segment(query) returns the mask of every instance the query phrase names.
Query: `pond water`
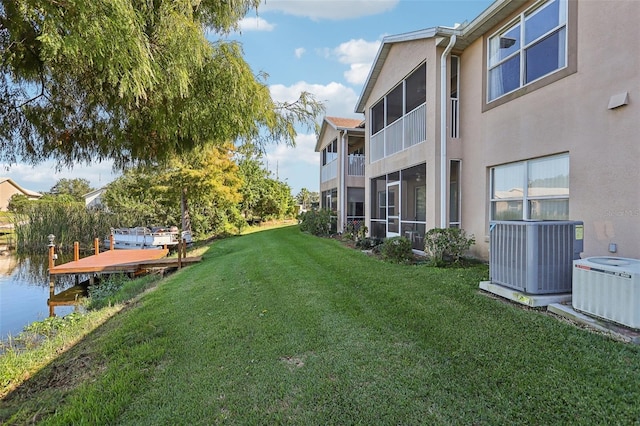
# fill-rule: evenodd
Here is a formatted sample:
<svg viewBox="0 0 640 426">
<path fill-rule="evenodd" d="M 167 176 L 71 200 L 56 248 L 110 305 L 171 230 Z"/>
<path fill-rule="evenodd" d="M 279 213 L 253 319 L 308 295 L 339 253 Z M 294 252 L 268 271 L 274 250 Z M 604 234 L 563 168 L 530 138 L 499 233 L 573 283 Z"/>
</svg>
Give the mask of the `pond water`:
<svg viewBox="0 0 640 426">
<path fill-rule="evenodd" d="M 46 256 L 34 256 L 27 258 L 19 258 L 14 255 L 0 256 L 0 340 L 6 340 L 8 336 L 17 336 L 25 326 L 37 321 L 43 320 L 49 316 L 49 308 L 47 301 L 50 296 L 48 268 L 48 260 Z M 56 294 L 76 284 L 73 277 L 57 277 L 55 287 Z M 55 316 L 64 316 L 74 311 L 75 306 L 56 306 L 53 308 Z M 57 264 L 67 261 L 61 259 Z"/>
</svg>

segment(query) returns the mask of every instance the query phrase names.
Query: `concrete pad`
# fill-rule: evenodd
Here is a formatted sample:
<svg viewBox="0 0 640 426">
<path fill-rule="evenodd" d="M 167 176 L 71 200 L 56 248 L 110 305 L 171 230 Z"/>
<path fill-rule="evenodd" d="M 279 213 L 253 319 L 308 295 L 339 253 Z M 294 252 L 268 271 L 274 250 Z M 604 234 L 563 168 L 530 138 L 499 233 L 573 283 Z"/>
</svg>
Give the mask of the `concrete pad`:
<svg viewBox="0 0 640 426">
<path fill-rule="evenodd" d="M 538 295 L 528 294 L 493 283 L 489 281 L 484 281 L 479 284 L 480 289 L 521 304 L 532 307 L 545 307 L 554 303 L 563 303 L 571 301 L 571 293 L 552 294 Z"/>
<path fill-rule="evenodd" d="M 598 318 L 586 315 L 573 309 L 571 305 L 557 303 L 548 305 L 547 309 L 548 311 L 582 325 L 585 325 L 598 331 L 608 334 L 617 339 L 634 344 L 640 344 L 640 331 L 635 330 Z"/>
</svg>

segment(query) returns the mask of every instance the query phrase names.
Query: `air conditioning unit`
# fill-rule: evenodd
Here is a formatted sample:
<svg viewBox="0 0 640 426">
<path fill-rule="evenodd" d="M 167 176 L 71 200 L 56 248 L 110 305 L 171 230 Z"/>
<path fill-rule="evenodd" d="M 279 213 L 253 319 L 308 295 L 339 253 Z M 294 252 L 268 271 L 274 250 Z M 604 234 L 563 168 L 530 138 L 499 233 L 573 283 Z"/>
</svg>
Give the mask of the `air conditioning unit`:
<svg viewBox="0 0 640 426">
<path fill-rule="evenodd" d="M 490 282 L 530 294 L 547 294 L 570 293 L 572 288 L 571 284 L 573 260 L 578 260 L 583 249 L 583 221 L 491 221 L 490 226 Z"/>
<path fill-rule="evenodd" d="M 591 257 L 574 261 L 572 305 L 576 310 L 633 328 L 640 328 L 640 260 L 636 259 L 609 257 Z"/>
</svg>

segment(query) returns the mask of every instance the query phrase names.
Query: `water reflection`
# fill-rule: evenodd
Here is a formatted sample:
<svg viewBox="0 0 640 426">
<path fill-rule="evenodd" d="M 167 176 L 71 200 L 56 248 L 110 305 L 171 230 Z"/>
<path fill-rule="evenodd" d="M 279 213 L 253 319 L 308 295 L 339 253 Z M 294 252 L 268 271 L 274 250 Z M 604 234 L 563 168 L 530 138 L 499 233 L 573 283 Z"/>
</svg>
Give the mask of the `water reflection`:
<svg viewBox="0 0 640 426">
<path fill-rule="evenodd" d="M 20 258 L 13 255 L 0 256 L 0 340 L 6 339 L 8 335 L 15 336 L 21 332 L 25 326 L 33 322 L 42 320 L 51 315 L 64 316 L 74 311 L 75 307 L 66 305 L 54 306 L 49 307 L 48 303 L 51 293 L 48 271 L 48 256 L 35 256 Z M 75 285 L 77 280 L 72 276 L 57 276 L 54 282 L 53 292 L 57 295 Z M 73 260 L 72 257 L 62 256 L 55 263 L 59 264 Z"/>
</svg>

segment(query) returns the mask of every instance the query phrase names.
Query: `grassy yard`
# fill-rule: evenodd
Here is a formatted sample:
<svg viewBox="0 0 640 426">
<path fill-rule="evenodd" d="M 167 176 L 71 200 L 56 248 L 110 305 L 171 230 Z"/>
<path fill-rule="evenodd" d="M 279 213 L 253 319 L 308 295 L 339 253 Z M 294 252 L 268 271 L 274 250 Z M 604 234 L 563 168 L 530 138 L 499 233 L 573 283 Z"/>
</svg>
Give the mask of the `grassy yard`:
<svg viewBox="0 0 640 426">
<path fill-rule="evenodd" d="M 480 294 L 477 284 L 488 276 L 486 266 L 452 269 L 387 264 L 341 245 L 337 241 L 304 235 L 294 226 L 217 241 L 210 247 L 203 262 L 172 275 L 134 305 L 118 314 L 38 373 L 0 403 L 0 422 L 59 424 L 385 424 L 634 424 L 640 422 L 640 349 L 576 327 L 539 311 L 524 309 Z"/>
</svg>

